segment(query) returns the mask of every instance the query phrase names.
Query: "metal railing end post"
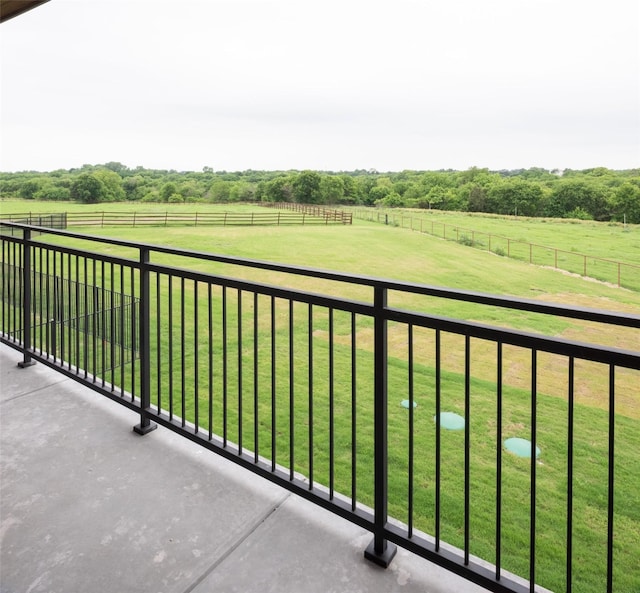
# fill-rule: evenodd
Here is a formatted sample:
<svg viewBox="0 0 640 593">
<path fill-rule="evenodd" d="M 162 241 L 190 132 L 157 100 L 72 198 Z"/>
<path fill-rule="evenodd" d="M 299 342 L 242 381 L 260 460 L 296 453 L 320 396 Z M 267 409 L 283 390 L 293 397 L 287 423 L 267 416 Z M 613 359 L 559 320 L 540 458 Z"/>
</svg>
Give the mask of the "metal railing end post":
<svg viewBox="0 0 640 593">
<path fill-rule="evenodd" d="M 32 304 L 31 267 L 31 230 L 27 228 L 23 228 L 22 257 L 22 276 L 21 280 L 23 288 L 22 315 L 22 346 L 23 360 L 17 364 L 21 368 L 25 368 L 35 364 L 31 357 L 30 351 L 32 346 L 31 341 L 31 316 Z"/>
<path fill-rule="evenodd" d="M 150 331 L 150 300 L 149 271 L 147 267 L 150 257 L 150 250 L 146 247 L 140 248 L 140 304 L 141 308 L 140 321 L 140 331 L 141 341 L 140 345 L 141 357 L 141 384 L 140 407 L 140 424 L 136 425 L 132 430 L 138 434 L 145 435 L 157 428 L 157 424 L 150 421 L 146 412 L 150 405 L 150 357 L 149 359 Z"/>
</svg>

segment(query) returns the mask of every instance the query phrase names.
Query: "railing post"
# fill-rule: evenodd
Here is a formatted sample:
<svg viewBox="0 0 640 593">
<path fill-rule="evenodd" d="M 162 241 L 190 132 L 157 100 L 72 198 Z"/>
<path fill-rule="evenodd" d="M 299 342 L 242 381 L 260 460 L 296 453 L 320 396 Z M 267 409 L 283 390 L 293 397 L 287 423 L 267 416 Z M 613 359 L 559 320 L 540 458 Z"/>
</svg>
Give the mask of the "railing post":
<svg viewBox="0 0 640 593">
<path fill-rule="evenodd" d="M 22 368 L 31 366 L 35 364 L 30 355 L 31 345 L 31 308 L 32 304 L 31 297 L 31 263 L 30 240 L 30 229 L 25 228 L 23 231 L 23 256 L 22 261 L 23 265 L 22 270 L 23 299 L 22 306 L 22 338 L 23 336 L 22 344 L 23 360 L 17 364 Z"/>
<path fill-rule="evenodd" d="M 140 326 L 139 330 L 140 340 L 140 361 L 141 367 L 140 394 L 140 423 L 133 428 L 134 432 L 144 435 L 156 429 L 158 425 L 151 422 L 147 415 L 150 405 L 150 292 L 148 262 L 149 264 L 149 248 L 143 247 L 140 251 Z"/>
<path fill-rule="evenodd" d="M 374 289 L 374 313 L 375 317 L 374 360 L 375 385 L 374 390 L 374 538 L 365 551 L 365 558 L 385 568 L 389 566 L 397 551 L 397 546 L 386 541 L 384 534 L 387 522 L 388 496 L 387 399 L 387 322 L 385 315 L 385 311 L 387 304 L 387 289 L 377 285 Z"/>
</svg>

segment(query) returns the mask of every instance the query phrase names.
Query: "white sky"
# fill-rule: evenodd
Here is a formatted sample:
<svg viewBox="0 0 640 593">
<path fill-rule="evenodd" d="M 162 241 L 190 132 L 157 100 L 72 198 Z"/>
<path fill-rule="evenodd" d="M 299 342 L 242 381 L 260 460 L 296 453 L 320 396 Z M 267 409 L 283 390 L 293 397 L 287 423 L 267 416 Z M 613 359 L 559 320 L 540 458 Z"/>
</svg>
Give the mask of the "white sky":
<svg viewBox="0 0 640 593">
<path fill-rule="evenodd" d="M 340 170 L 464 169 L 474 166 L 496 169 L 538 166 L 550 169 L 602 166 L 618 169 L 640 167 L 640 8 L 635 0 L 200 0 L 54 0 L 0 26 L 1 106 L 0 170 L 49 170 L 115 161 L 128 165 L 183 170 L 305 169 Z"/>
</svg>

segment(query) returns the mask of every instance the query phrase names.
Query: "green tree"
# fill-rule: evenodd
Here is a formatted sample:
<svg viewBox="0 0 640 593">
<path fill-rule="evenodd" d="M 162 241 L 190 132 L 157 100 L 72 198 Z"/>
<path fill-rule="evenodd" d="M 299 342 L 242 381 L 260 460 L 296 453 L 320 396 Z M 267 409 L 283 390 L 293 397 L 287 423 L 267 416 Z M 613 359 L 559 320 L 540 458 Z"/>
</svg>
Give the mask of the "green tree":
<svg viewBox="0 0 640 593">
<path fill-rule="evenodd" d="M 341 179 L 343 186 L 343 192 L 342 203 L 347 204 L 355 204 L 360 201 L 359 188 L 354 178 L 349 175 L 343 174 L 338 177 Z"/>
<path fill-rule="evenodd" d="M 141 175 L 137 174 L 125 178 L 122 182 L 123 189 L 127 200 L 140 200 L 144 194 L 144 179 Z"/>
<path fill-rule="evenodd" d="M 210 186 L 208 192 L 208 197 L 210 201 L 215 202 L 228 202 L 230 199 L 230 191 L 233 184 L 232 182 L 221 179 L 216 179 Z"/>
<path fill-rule="evenodd" d="M 321 203 L 321 192 L 320 188 L 322 176 L 316 171 L 307 170 L 298 174 L 292 181 L 293 196 L 295 201 L 299 203 L 314 204 Z"/>
<path fill-rule="evenodd" d="M 229 193 L 229 200 L 233 202 L 242 202 L 253 201 L 255 198 L 255 191 L 256 189 L 254 184 L 243 181 L 237 181 L 232 184 Z"/>
<path fill-rule="evenodd" d="M 182 197 L 183 201 L 188 202 L 192 202 L 197 201 L 202 198 L 203 194 L 203 189 L 193 180 L 189 180 L 180 185 L 178 192 Z"/>
<path fill-rule="evenodd" d="M 344 183 L 341 177 L 330 175 L 323 175 L 320 183 L 321 201 L 326 204 L 337 204 L 343 201 L 344 193 Z"/>
<path fill-rule="evenodd" d="M 75 178 L 71 185 L 70 192 L 71 199 L 84 203 L 97 203 L 103 201 L 105 196 L 105 188 L 103 182 L 93 173 L 82 173 Z"/>
<path fill-rule="evenodd" d="M 287 176 L 280 176 L 263 183 L 261 201 L 276 202 L 289 202 L 293 201 L 293 189 L 291 179 Z"/>
<path fill-rule="evenodd" d="M 104 184 L 104 196 L 102 201 L 115 202 L 125 200 L 126 196 L 122 183 L 122 178 L 115 172 L 109 169 L 99 169 L 92 174 Z"/>
<path fill-rule="evenodd" d="M 435 208 L 439 208 L 440 206 L 444 206 L 444 209 L 449 209 L 446 207 L 447 197 L 447 190 L 439 185 L 434 185 L 436 186 L 431 187 L 427 193 L 425 199 L 428 204 L 429 209 Z"/>
<path fill-rule="evenodd" d="M 27 199 L 33 199 L 36 192 L 40 189 L 41 185 L 39 181 L 32 179 L 24 181 L 21 185 L 19 192 L 20 197 Z"/>
<path fill-rule="evenodd" d="M 487 212 L 488 202 L 486 192 L 481 186 L 473 183 L 469 183 L 464 187 L 471 186 L 468 190 L 468 210 L 472 212 Z"/>
<path fill-rule="evenodd" d="M 535 216 L 539 214 L 540 205 L 542 201 L 543 193 L 541 186 L 535 182 L 527 181 L 517 177 L 510 177 L 492 185 L 488 192 L 488 201 L 489 211 L 501 214 L 511 214 L 529 216 Z"/>
<path fill-rule="evenodd" d="M 612 208 L 616 220 L 620 222 L 626 221 L 631 224 L 640 224 L 640 185 L 629 182 L 620 185 L 615 192 L 612 199 Z"/>
<path fill-rule="evenodd" d="M 37 200 L 64 201 L 70 199 L 70 191 L 68 188 L 48 183 L 35 193 L 33 197 Z"/>
<path fill-rule="evenodd" d="M 394 191 L 390 191 L 392 192 L 387 193 L 385 197 L 381 199 L 376 201 L 376 205 L 379 206 L 391 208 L 402 207 L 404 206 L 404 202 L 400 194 Z"/>
<path fill-rule="evenodd" d="M 595 220 L 606 220 L 609 216 L 609 205 L 607 197 L 607 188 L 598 182 L 585 178 L 571 177 L 554 184 L 547 206 L 547 215 L 555 217 L 564 217 L 579 208 L 590 214 Z"/>
<path fill-rule="evenodd" d="M 177 188 L 175 183 L 171 182 L 166 182 L 160 190 L 160 201 L 167 202 L 171 196 L 177 192 Z"/>
</svg>

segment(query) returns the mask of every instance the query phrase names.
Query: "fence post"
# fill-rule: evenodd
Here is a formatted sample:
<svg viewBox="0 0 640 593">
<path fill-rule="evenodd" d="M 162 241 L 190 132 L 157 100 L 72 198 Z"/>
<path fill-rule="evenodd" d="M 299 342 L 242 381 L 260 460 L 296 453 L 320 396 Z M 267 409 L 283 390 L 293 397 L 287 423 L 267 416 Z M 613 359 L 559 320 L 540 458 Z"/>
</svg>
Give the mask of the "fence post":
<svg viewBox="0 0 640 593">
<path fill-rule="evenodd" d="M 140 423 L 133 428 L 134 432 L 144 435 L 156 429 L 158 425 L 151 422 L 147 415 L 147 411 L 150 406 L 150 300 L 149 271 L 147 265 L 149 261 L 149 248 L 144 247 L 140 249 L 140 335 L 140 362 L 141 366 L 140 395 Z"/>
<path fill-rule="evenodd" d="M 30 317 L 31 309 L 31 274 L 30 229 L 24 228 L 23 233 L 22 283 L 23 287 L 22 320 L 22 334 L 23 338 L 22 343 L 23 360 L 17 364 L 19 367 L 24 368 L 34 365 L 35 361 L 32 360 L 29 352 L 31 349 L 31 321 Z"/>
<path fill-rule="evenodd" d="M 388 467 L 387 426 L 388 422 L 387 403 L 387 323 L 385 311 L 387 304 L 387 289 L 377 285 L 374 289 L 374 372 L 375 376 L 374 399 L 374 538 L 365 551 L 365 558 L 385 568 L 389 566 L 397 551 L 397 545 L 387 542 L 384 536 L 387 522 L 388 498 Z"/>
</svg>

